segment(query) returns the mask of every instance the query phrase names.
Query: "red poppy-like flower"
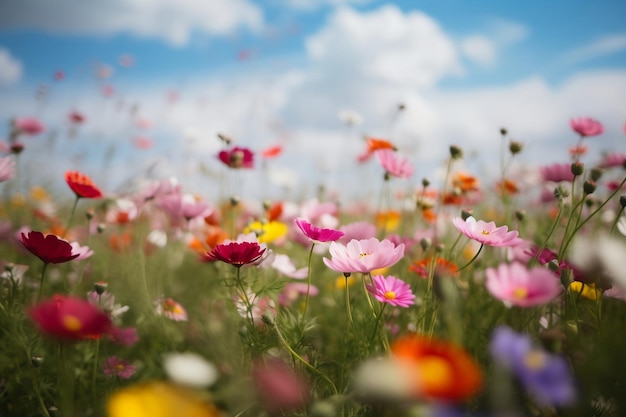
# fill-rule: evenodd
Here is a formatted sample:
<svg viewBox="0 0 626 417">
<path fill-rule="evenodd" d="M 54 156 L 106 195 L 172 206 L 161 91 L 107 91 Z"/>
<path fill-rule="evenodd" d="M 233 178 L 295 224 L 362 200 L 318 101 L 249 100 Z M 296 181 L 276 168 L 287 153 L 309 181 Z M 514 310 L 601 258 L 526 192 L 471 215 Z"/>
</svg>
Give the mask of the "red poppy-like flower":
<svg viewBox="0 0 626 417">
<path fill-rule="evenodd" d="M 111 326 L 111 322 L 107 314 L 91 304 L 88 301 L 77 298 L 57 295 L 52 298 L 39 303 L 32 308 L 29 312 L 31 318 L 43 333 L 58 339 L 71 340 L 79 340 L 91 338 L 97 338 L 108 332 Z"/>
<path fill-rule="evenodd" d="M 276 145 L 265 149 L 261 153 L 262 156 L 267 159 L 273 158 L 278 156 L 282 153 L 283 149 L 281 145 Z"/>
<path fill-rule="evenodd" d="M 422 335 L 412 334 L 396 340 L 391 347 L 392 356 L 408 364 L 416 372 L 415 379 L 414 395 L 418 398 L 425 398 L 454 403 L 463 401 L 473 396 L 482 388 L 483 376 L 478 364 L 463 348 L 446 341 L 434 339 Z"/>
<path fill-rule="evenodd" d="M 40 259 L 46 264 L 50 263 L 55 264 L 67 262 L 76 258 L 81 254 L 74 251 L 72 245 L 67 241 L 52 234 L 46 235 L 37 231 L 30 231 L 28 234 L 22 233 L 20 240 L 24 247 Z"/>
<path fill-rule="evenodd" d="M 267 249 L 261 247 L 257 242 L 232 242 L 227 244 L 220 244 L 214 247 L 212 251 L 206 253 L 202 258 L 206 261 L 220 261 L 231 264 L 237 267 L 252 263 L 260 259 L 266 250 Z"/>
<path fill-rule="evenodd" d="M 248 148 L 235 147 L 229 150 L 223 150 L 218 154 L 218 158 L 225 164 L 231 168 L 253 168 L 254 160 L 254 154 Z"/>
<path fill-rule="evenodd" d="M 102 193 L 100 189 L 94 184 L 90 177 L 78 171 L 67 171 L 65 174 L 65 179 L 68 185 L 78 198 L 98 198 L 102 197 Z"/>
</svg>

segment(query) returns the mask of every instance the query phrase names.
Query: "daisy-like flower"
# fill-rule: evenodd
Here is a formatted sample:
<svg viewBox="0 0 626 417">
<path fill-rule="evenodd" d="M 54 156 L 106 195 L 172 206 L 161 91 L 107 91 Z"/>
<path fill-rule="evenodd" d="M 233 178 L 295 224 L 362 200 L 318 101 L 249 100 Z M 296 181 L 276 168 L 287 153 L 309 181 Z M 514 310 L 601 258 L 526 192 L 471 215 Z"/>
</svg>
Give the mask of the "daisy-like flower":
<svg viewBox="0 0 626 417">
<path fill-rule="evenodd" d="M 411 334 L 394 341 L 391 347 L 392 357 L 402 362 L 415 373 L 412 377 L 412 395 L 419 399 L 431 399 L 443 402 L 458 403 L 468 399 L 480 391 L 482 387 L 483 375 L 476 361 L 461 347 L 445 341 L 421 335 Z"/>
<path fill-rule="evenodd" d="M 344 236 L 344 232 L 338 230 L 325 228 L 321 228 L 314 226 L 305 219 L 298 218 L 293 221 L 296 225 L 308 239 L 315 243 L 319 243 L 335 241 Z"/>
<path fill-rule="evenodd" d="M 397 155 L 395 151 L 388 149 L 376 150 L 376 155 L 378 160 L 381 165 L 389 175 L 401 178 L 409 178 L 413 173 L 413 167 L 410 161 Z"/>
<path fill-rule="evenodd" d="M 269 243 L 284 237 L 288 231 L 287 225 L 278 221 L 267 221 L 269 222 L 254 221 L 247 226 L 244 230 L 244 233 L 254 233 L 257 237 L 259 243 Z"/>
<path fill-rule="evenodd" d="M 331 259 L 322 258 L 327 267 L 339 272 L 348 273 L 356 272 L 367 273 L 373 270 L 389 267 L 398 262 L 404 256 L 404 243 L 396 246 L 389 240 L 380 241 L 375 238 L 360 240 L 352 240 L 345 246 L 336 242 L 330 243 L 329 251 L 332 257 Z"/>
<path fill-rule="evenodd" d="M 573 378 L 566 360 L 562 357 L 551 354 L 538 347 L 534 346 L 529 336 L 524 334 L 519 334 L 507 327 L 501 326 L 493 332 L 490 347 L 491 354 L 497 362 L 511 371 L 522 383 L 526 389 L 535 399 L 538 403 L 544 406 L 564 406 L 572 404 L 576 399 L 576 391 Z"/>
<path fill-rule="evenodd" d="M 571 170 L 571 164 L 567 163 L 563 163 L 561 164 L 558 163 L 550 165 L 541 167 L 540 170 L 541 175 L 544 181 L 556 182 L 560 182 L 565 181 L 570 182 L 574 180 L 574 175 Z"/>
<path fill-rule="evenodd" d="M 93 249 L 92 251 L 88 246 L 82 246 L 77 242 L 71 242 L 70 244 L 72 248 L 72 254 L 76 254 L 79 255 L 73 260 L 83 260 L 91 257 L 94 253 Z"/>
<path fill-rule="evenodd" d="M 0 158 L 0 182 L 6 181 L 10 179 L 14 176 L 15 168 L 15 161 L 10 156 Z"/>
<path fill-rule="evenodd" d="M 188 317 L 186 311 L 182 305 L 171 298 L 163 298 L 156 301 L 156 306 L 155 310 L 158 315 L 162 315 L 171 320 L 176 321 L 187 321 Z"/>
<path fill-rule="evenodd" d="M 50 299 L 45 300 L 35 305 L 29 312 L 30 317 L 41 331 L 47 335 L 57 339 L 70 340 L 79 340 L 98 337 L 103 334 L 107 333 L 111 326 L 111 322 L 107 314 L 91 304 L 87 301 L 78 298 L 61 296 L 58 295 Z"/>
<path fill-rule="evenodd" d="M 373 295 L 378 301 L 399 307 L 408 307 L 414 303 L 415 296 L 411 291 L 410 285 L 399 279 L 394 276 L 385 277 L 381 275 L 372 276 L 373 285 L 367 285 L 367 291 Z"/>
<path fill-rule="evenodd" d="M 128 360 L 121 359 L 115 356 L 111 356 L 104 361 L 102 368 L 104 374 L 108 377 L 114 377 L 116 376 L 123 379 L 128 379 L 132 377 L 136 371 L 136 366 L 127 361 Z"/>
<path fill-rule="evenodd" d="M 604 132 L 604 128 L 602 124 L 598 121 L 594 119 L 587 117 L 581 117 L 577 118 L 570 119 L 570 125 L 572 129 L 582 137 L 588 137 L 600 135 Z"/>
<path fill-rule="evenodd" d="M 253 152 L 246 148 L 235 147 L 229 150 L 223 150 L 219 152 L 218 157 L 224 164 L 231 168 L 237 169 L 242 168 L 253 168 L 254 164 L 254 156 Z"/>
<path fill-rule="evenodd" d="M 78 171 L 67 171 L 65 174 L 65 178 L 66 182 L 72 191 L 76 194 L 77 198 L 99 198 L 103 195 L 101 191 L 88 176 Z"/>
<path fill-rule="evenodd" d="M 231 242 L 226 244 L 220 244 L 214 247 L 211 251 L 206 253 L 202 258 L 206 261 L 221 261 L 232 265 L 238 268 L 243 266 L 243 265 L 252 263 L 260 259 L 266 250 L 267 249 L 261 247 L 257 242 Z"/>
<path fill-rule="evenodd" d="M 219 375 L 216 367 L 198 354 L 190 352 L 184 353 L 169 353 L 164 355 L 163 366 L 166 373 L 172 381 L 178 384 L 194 388 L 206 388 L 214 384 L 217 380 Z"/>
<path fill-rule="evenodd" d="M 548 303 L 562 292 L 562 287 L 558 278 L 556 278 L 553 272 L 543 267 L 535 267 L 529 270 L 523 264 L 516 262 L 509 264 L 503 263 L 499 265 L 497 269 L 489 268 L 486 271 L 486 287 L 492 296 L 502 301 L 508 306 L 531 307 Z"/>
<path fill-rule="evenodd" d="M 21 233 L 20 240 L 24 247 L 46 264 L 50 263 L 55 264 L 67 262 L 77 258 L 82 254 L 80 252 L 76 253 L 70 243 L 52 234 L 45 235 L 41 232 L 35 231 L 31 231 L 27 233 Z"/>
<path fill-rule="evenodd" d="M 453 219 L 453 223 L 462 234 L 484 245 L 498 247 L 505 247 L 516 246 L 524 241 L 518 237 L 518 231 L 508 231 L 508 226 L 503 226 L 497 227 L 495 222 L 485 222 L 481 220 L 476 221 L 474 217 L 470 216 L 465 221 L 460 217 Z"/>
</svg>

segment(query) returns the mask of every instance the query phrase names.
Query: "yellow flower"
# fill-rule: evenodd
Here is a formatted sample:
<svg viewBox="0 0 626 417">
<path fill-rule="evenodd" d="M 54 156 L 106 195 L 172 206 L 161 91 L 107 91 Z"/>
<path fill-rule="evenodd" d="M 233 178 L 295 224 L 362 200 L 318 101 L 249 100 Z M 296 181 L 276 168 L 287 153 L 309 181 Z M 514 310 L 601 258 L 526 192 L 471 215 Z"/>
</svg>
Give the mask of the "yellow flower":
<svg viewBox="0 0 626 417">
<path fill-rule="evenodd" d="M 269 243 L 274 241 L 286 235 L 288 231 L 287 226 L 283 223 L 276 221 L 267 222 L 263 223 L 259 221 L 255 221 L 251 223 L 244 229 L 244 233 L 249 233 L 253 232 L 257 235 L 259 243 Z"/>
<path fill-rule="evenodd" d="M 109 398 L 107 404 L 107 417 L 169 417 L 174 416 L 197 417 L 218 417 L 222 415 L 215 406 L 202 400 L 198 392 L 163 381 L 149 381 L 122 389 L 113 393 Z"/>
<path fill-rule="evenodd" d="M 602 295 L 602 291 L 595 288 L 595 284 L 587 284 L 577 281 L 572 281 L 568 288 L 572 293 L 579 294 L 580 297 L 585 298 L 591 300 L 598 300 Z"/>
<path fill-rule="evenodd" d="M 335 279 L 335 288 L 342 290 L 346 288 L 346 283 L 349 287 L 353 285 L 355 281 L 354 275 L 352 275 L 346 279 L 343 275 Z"/>
<path fill-rule="evenodd" d="M 33 186 L 30 191 L 30 195 L 33 200 L 38 201 L 46 201 L 50 199 L 50 197 L 46 190 L 43 187 L 39 186 Z"/>
<path fill-rule="evenodd" d="M 376 214 L 376 226 L 379 228 L 384 228 L 388 232 L 396 230 L 399 225 L 401 219 L 401 215 L 398 211 L 390 210 L 389 211 Z"/>
</svg>

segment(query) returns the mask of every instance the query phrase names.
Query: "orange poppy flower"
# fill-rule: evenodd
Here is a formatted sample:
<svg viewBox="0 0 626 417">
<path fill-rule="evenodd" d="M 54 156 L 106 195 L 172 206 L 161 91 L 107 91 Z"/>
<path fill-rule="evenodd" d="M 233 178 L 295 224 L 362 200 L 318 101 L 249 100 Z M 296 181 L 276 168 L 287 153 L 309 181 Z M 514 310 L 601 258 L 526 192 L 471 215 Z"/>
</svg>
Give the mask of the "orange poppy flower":
<svg viewBox="0 0 626 417">
<path fill-rule="evenodd" d="M 397 149 L 392 143 L 388 141 L 383 139 L 373 138 L 367 138 L 367 152 L 372 153 L 378 150 L 386 149 L 397 150 Z"/>
<path fill-rule="evenodd" d="M 452 178 L 452 186 L 459 189 L 463 192 L 476 191 L 479 189 L 479 182 L 477 178 L 466 173 L 461 172 L 457 172 Z"/>
<path fill-rule="evenodd" d="M 429 338 L 423 335 L 409 334 L 395 341 L 390 348 L 393 357 L 407 363 L 408 367 L 415 370 L 415 377 L 416 381 L 414 395 L 418 398 L 426 398 L 441 401 L 454 403 L 463 401 L 478 393 L 482 387 L 483 381 L 482 372 L 475 360 L 461 347 L 446 341 Z"/>
</svg>

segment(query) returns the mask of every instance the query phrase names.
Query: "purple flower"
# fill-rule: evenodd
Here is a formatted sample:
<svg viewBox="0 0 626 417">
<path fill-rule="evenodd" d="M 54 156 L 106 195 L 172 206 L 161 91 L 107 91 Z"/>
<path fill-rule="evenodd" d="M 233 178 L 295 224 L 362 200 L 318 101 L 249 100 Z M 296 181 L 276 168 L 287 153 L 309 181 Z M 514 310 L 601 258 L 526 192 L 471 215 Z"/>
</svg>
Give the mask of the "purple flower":
<svg viewBox="0 0 626 417">
<path fill-rule="evenodd" d="M 294 220 L 294 222 L 302 232 L 305 236 L 315 243 L 319 243 L 326 242 L 335 241 L 344 236 L 344 232 L 339 231 L 333 229 L 321 228 L 314 226 L 306 220 L 298 218 Z"/>
<path fill-rule="evenodd" d="M 415 296 L 411 291 L 410 285 L 394 276 L 385 277 L 381 275 L 374 275 L 372 279 L 373 284 L 367 286 L 367 291 L 373 295 L 378 301 L 400 307 L 408 307 L 414 303 Z"/>
<path fill-rule="evenodd" d="M 129 379 L 136 372 L 136 367 L 127 361 L 119 358 L 115 356 L 110 356 L 103 364 L 103 371 L 106 376 L 111 377 L 117 376 L 123 379 Z"/>
<path fill-rule="evenodd" d="M 518 237 L 518 231 L 509 231 L 507 226 L 496 227 L 495 222 L 485 222 L 481 220 L 476 221 L 473 217 L 469 216 L 465 221 L 460 217 L 453 219 L 453 223 L 462 234 L 484 245 L 498 247 L 507 247 L 519 245 L 524 241 Z"/>
<path fill-rule="evenodd" d="M 494 330 L 490 346 L 491 356 L 500 364 L 511 371 L 522 383 L 525 388 L 535 399 L 538 403 L 544 406 L 565 406 L 573 403 L 576 397 L 576 392 L 572 375 L 567 362 L 564 358 L 549 353 L 533 345 L 529 336 L 525 334 L 520 334 L 507 327 L 502 326 Z"/>
</svg>

